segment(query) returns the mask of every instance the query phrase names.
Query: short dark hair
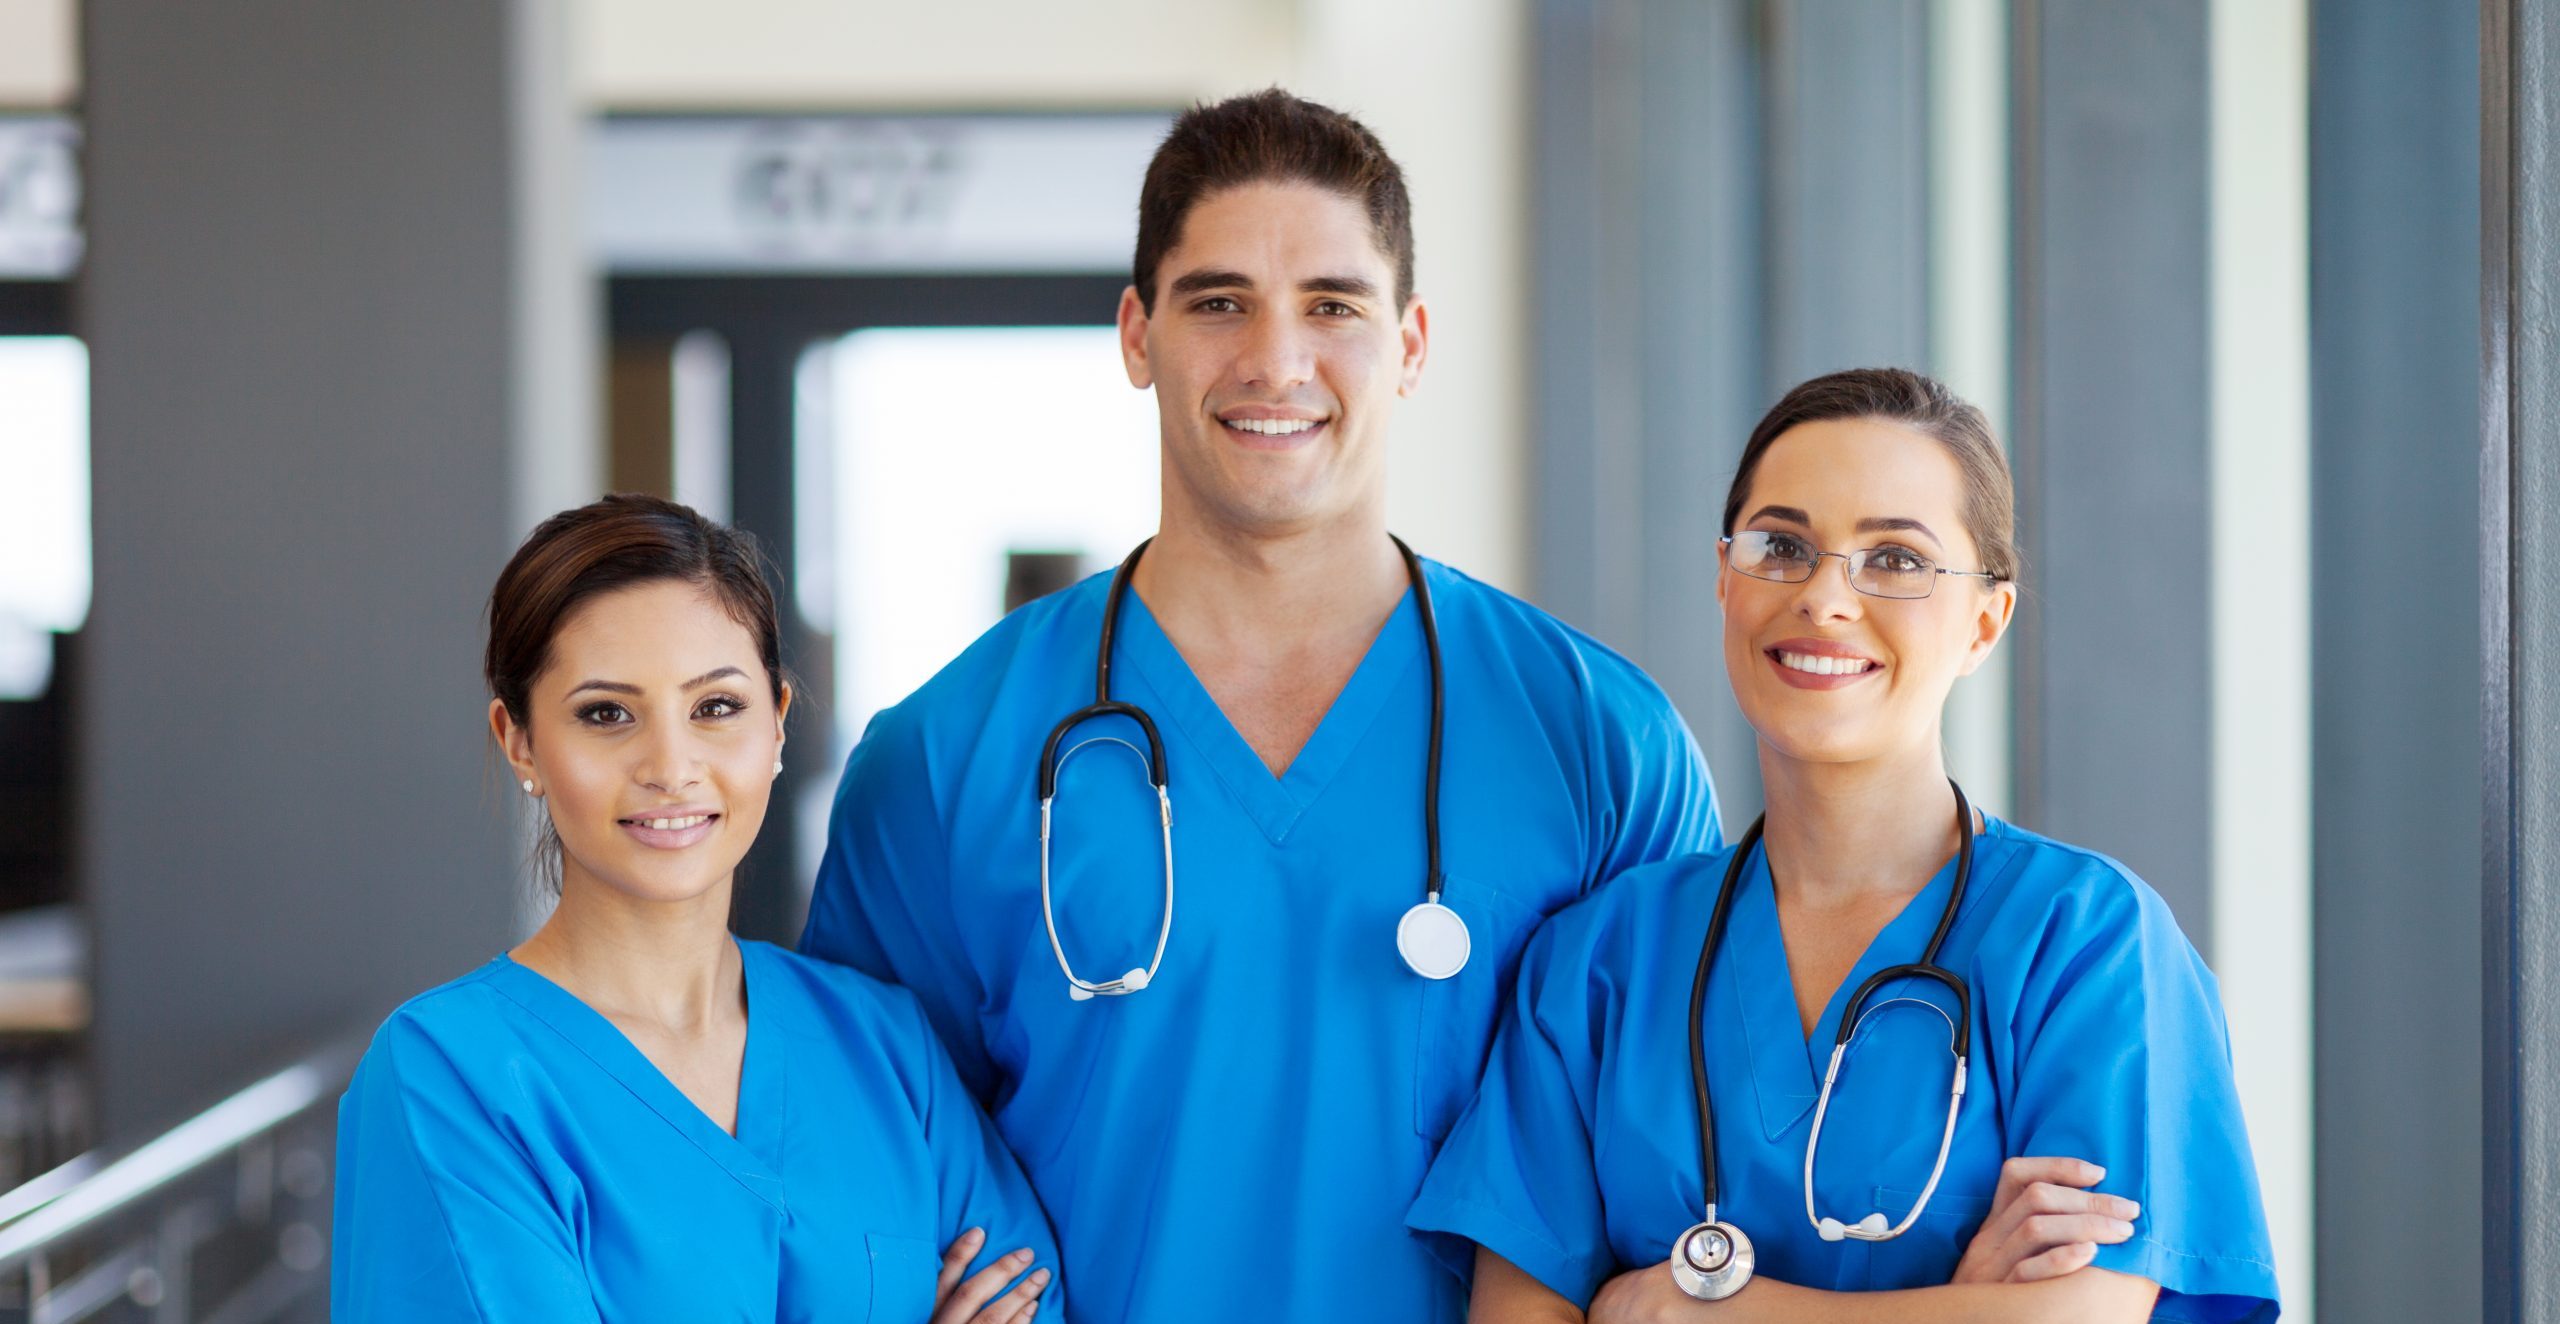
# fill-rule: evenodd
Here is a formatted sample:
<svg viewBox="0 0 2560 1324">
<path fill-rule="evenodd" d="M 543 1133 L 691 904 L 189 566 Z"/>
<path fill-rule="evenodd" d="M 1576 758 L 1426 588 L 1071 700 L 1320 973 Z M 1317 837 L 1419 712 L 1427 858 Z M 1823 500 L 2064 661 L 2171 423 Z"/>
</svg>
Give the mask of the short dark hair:
<svg viewBox="0 0 2560 1324">
<path fill-rule="evenodd" d="M 1207 197 L 1230 188 L 1262 181 L 1301 182 L 1334 191 L 1363 206 L 1377 246 L 1395 270 L 1395 305 L 1400 312 L 1412 297 L 1414 260 L 1410 199 L 1401 169 L 1370 130 L 1348 115 L 1275 87 L 1213 103 L 1196 104 L 1177 119 L 1150 162 L 1141 191 L 1133 281 L 1143 308 L 1153 313 L 1159 265 L 1179 240 L 1187 215 Z"/>
<path fill-rule="evenodd" d="M 535 529 L 502 570 L 489 600 L 484 675 L 491 694 L 520 726 L 527 727 L 530 687 L 550 664 L 553 641 L 571 614 L 587 600 L 626 587 L 668 580 L 696 585 L 711 595 L 752 638 L 777 703 L 788 677 L 781 664 L 776 600 L 753 535 L 707 519 L 688 507 L 652 496 L 616 494 L 551 517 Z M 547 825 L 534 857 L 537 874 L 548 888 L 557 892 L 560 845 Z"/>
<path fill-rule="evenodd" d="M 1963 517 L 1986 570 L 1997 581 L 2014 583 L 2020 570 L 2015 528 L 2015 493 L 2010 469 L 1985 415 L 1934 378 L 1901 368 L 1863 368 L 1837 372 L 1809 380 L 1789 390 L 1752 431 L 1741 456 L 1723 510 L 1722 533 L 1733 533 L 1757 468 L 1770 446 L 1788 431 L 1803 424 L 1829 420 L 1871 418 L 1900 424 L 1932 437 L 1949 451 L 1960 471 L 1964 489 Z"/>
</svg>

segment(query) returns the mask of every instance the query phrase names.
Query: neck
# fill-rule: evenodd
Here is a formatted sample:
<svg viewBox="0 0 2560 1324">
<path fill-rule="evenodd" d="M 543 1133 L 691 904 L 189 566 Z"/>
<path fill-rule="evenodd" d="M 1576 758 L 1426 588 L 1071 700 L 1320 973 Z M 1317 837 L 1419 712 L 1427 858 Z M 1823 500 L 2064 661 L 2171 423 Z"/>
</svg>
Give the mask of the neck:
<svg viewBox="0 0 2560 1324">
<path fill-rule="evenodd" d="M 1928 740 L 1902 754 L 1850 764 L 1805 762 L 1779 754 L 1764 742 L 1759 748 L 1766 807 L 1764 845 L 1773 881 L 1783 895 L 1813 906 L 1854 903 L 1879 896 L 1916 894 L 1961 845 L 1954 818 L 1956 803 L 1933 732 Z"/>
<path fill-rule="evenodd" d="M 610 1019 L 634 1018 L 679 1032 L 702 1029 L 736 1008 L 744 990 L 741 958 L 726 925 L 732 882 L 726 880 L 697 897 L 675 902 L 642 901 L 585 875 L 571 862 L 565 867 L 560 903 L 538 932 L 511 953 L 521 963 L 551 978 Z"/>
<path fill-rule="evenodd" d="M 1371 628 L 1405 591 L 1408 577 L 1401 556 L 1385 530 L 1382 510 L 1363 509 L 1341 519 L 1274 533 L 1240 531 L 1181 516 L 1169 504 L 1160 531 L 1139 565 L 1131 584 L 1169 634 L 1225 646 L 1255 648 L 1326 635 L 1331 627 Z"/>
</svg>

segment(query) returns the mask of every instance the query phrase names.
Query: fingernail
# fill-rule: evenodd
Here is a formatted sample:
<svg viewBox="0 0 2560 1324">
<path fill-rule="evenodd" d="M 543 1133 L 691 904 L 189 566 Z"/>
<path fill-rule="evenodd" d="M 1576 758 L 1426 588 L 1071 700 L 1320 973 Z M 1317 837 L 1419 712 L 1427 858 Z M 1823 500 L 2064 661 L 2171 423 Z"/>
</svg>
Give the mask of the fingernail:
<svg viewBox="0 0 2560 1324">
<path fill-rule="evenodd" d="M 2139 1203 L 2131 1200 L 2119 1200 L 2123 1210 L 2122 1217 L 2129 1219 L 2138 1218 L 2141 1210 Z"/>
<path fill-rule="evenodd" d="M 1035 1299 L 1028 1304 L 1019 1317 L 1027 1320 L 1038 1312 L 1041 1302 Z"/>
<path fill-rule="evenodd" d="M 974 1243 L 984 1241 L 985 1234 L 983 1228 L 973 1227 L 963 1232 L 961 1240 Z"/>
<path fill-rule="evenodd" d="M 1028 1265 L 1034 1258 L 1033 1252 L 1025 1247 L 1010 1254 L 1007 1259 L 1017 1264 Z"/>
<path fill-rule="evenodd" d="M 2134 1229 L 2133 1224 L 2123 1220 L 2109 1220 L 2111 1229 L 2119 1235 L 2130 1236 Z"/>
<path fill-rule="evenodd" d="M 1033 1272 L 1030 1276 L 1030 1280 L 1033 1284 L 1044 1287 L 1051 1277 L 1049 1269 L 1043 1268 Z"/>
</svg>

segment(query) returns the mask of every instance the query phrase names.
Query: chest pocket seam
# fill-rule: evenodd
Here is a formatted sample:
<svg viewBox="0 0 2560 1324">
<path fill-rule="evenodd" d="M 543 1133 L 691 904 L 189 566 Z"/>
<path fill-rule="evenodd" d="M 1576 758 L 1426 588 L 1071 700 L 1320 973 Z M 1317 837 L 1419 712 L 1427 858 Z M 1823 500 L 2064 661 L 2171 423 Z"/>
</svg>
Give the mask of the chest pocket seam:
<svg viewBox="0 0 2560 1324">
<path fill-rule="evenodd" d="M 1964 1195 L 1942 1188 L 1932 1194 L 1928 1208 L 1921 1213 L 1922 1221 L 1944 1214 L 1972 1217 L 1986 1217 L 1992 1206 L 1994 1197 L 1989 1195 Z M 1919 1190 L 1898 1188 L 1879 1185 L 1872 1189 L 1877 1209 L 1906 1208 L 1918 1200 Z"/>
<path fill-rule="evenodd" d="M 1415 1033 L 1414 1130 L 1434 1145 L 1444 1139 L 1475 1095 L 1483 1065 L 1506 1007 L 1504 972 L 1515 966 L 1520 950 L 1545 916 L 1509 891 L 1473 876 L 1452 873 L 1445 879 L 1443 898 L 1467 920 L 1471 947 L 1467 966 L 1451 979 L 1431 980 L 1407 973 L 1420 985 L 1418 1022 Z"/>
<path fill-rule="evenodd" d="M 934 1290 L 940 1259 L 930 1239 L 877 1232 L 864 1233 L 871 1275 L 867 1319 L 885 1324 L 913 1324 L 931 1316 Z"/>
<path fill-rule="evenodd" d="M 1940 1187 L 1904 1238 L 1919 1236 L 1935 1229 L 1962 1230 L 1963 1236 L 1952 1238 L 1952 1254 L 1945 1271 L 1928 1280 L 1932 1283 L 1943 1282 L 1962 1256 L 1966 1246 L 1994 1204 L 1992 1195 L 1964 1195 Z M 1918 1199 L 1919 1190 L 1878 1185 L 1871 1188 L 1874 1199 L 1873 1207 L 1896 1219 Z M 1866 1287 L 1877 1289 L 1908 1285 L 1885 1277 L 1883 1261 L 1903 1239 L 1867 1246 Z"/>
</svg>

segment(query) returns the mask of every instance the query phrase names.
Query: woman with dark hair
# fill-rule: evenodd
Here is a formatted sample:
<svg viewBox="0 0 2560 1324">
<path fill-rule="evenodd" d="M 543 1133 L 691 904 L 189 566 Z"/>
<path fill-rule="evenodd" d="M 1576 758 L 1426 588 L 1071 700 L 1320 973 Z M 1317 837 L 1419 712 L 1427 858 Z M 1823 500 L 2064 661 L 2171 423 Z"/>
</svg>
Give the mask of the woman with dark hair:
<svg viewBox="0 0 2560 1324">
<path fill-rule="evenodd" d="M 780 664 L 775 603 L 750 539 L 668 501 L 619 495 L 559 515 L 540 526 L 504 569 L 490 601 L 488 724 L 522 792 L 548 810 L 543 858 L 559 904 L 534 936 L 470 974 L 408 1002 L 379 1031 L 341 1106 L 332 1303 L 338 1321 L 893 1321 L 897 1324 L 1018 1324 L 1033 1317 L 1055 1260 L 1050 1230 L 1018 1167 L 962 1085 L 912 996 L 859 974 L 728 933 L 735 869 L 763 823 L 793 692 Z"/>
<path fill-rule="evenodd" d="M 1532 939 L 1479 1093 L 1437 1159 L 1409 1218 L 1473 1284 L 1476 1321 L 1996 1321 L 2271 1320 L 2277 1311 L 2274 1271 L 2214 980 L 2157 894 L 2118 862 L 1980 814 L 1947 777 L 1940 740 L 1949 689 L 1993 652 L 2018 605 L 2010 475 L 1982 415 L 1932 380 L 1901 370 L 1860 370 L 1808 381 L 1781 400 L 1750 437 L 1724 507 L 1718 597 L 1730 685 L 1757 738 L 1767 812 L 1734 847 L 1635 869 L 1558 914 Z"/>
</svg>

